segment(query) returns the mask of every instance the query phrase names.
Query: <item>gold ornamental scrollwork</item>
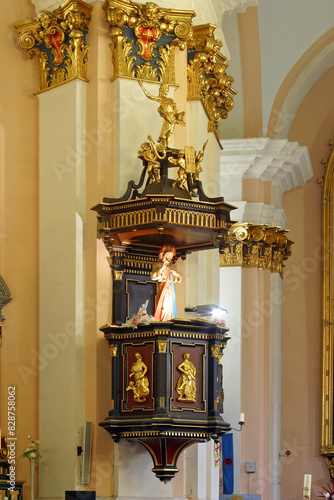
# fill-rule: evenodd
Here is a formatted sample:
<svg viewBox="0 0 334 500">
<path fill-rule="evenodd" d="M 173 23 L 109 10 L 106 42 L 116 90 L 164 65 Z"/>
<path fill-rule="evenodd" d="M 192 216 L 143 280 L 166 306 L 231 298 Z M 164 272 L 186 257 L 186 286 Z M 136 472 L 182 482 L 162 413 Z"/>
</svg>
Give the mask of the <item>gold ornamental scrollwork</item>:
<svg viewBox="0 0 334 500">
<path fill-rule="evenodd" d="M 220 351 L 221 347 L 220 345 L 212 345 L 211 348 L 211 356 L 215 358 L 219 358 Z"/>
<path fill-rule="evenodd" d="M 157 341 L 158 347 L 158 353 L 162 353 L 163 354 L 167 353 L 167 341 Z"/>
<path fill-rule="evenodd" d="M 117 345 L 108 345 L 109 352 L 111 357 L 117 357 Z"/>
<path fill-rule="evenodd" d="M 7 460 L 9 454 L 7 446 L 6 438 L 1 436 L 1 429 L 0 431 L 0 460 Z"/>
<path fill-rule="evenodd" d="M 188 56 L 187 77 L 188 86 L 187 89 L 187 100 L 201 100 L 209 119 L 208 126 L 208 131 L 214 132 L 219 141 L 219 124 L 221 119 L 226 119 L 229 112 L 233 109 L 234 103 L 234 97 L 237 92 L 232 86 L 234 79 L 225 72 L 228 66 L 226 58 L 220 51 L 222 46 L 222 42 L 214 37 L 214 33 L 216 26 L 212 24 L 206 24 L 193 27 L 193 35 L 188 42 L 187 47 Z"/>
<path fill-rule="evenodd" d="M 31 59 L 36 55 L 38 59 L 38 93 L 45 91 L 72 80 L 76 78 L 87 81 L 88 46 L 85 41 L 91 18 L 92 6 L 80 0 L 69 0 L 54 11 L 42 11 L 33 19 L 15 23 L 14 25 L 18 32 L 20 46 L 27 52 L 27 56 Z"/>
<path fill-rule="evenodd" d="M 113 273 L 113 277 L 115 281 L 122 281 L 123 277 L 123 275 L 124 271 L 120 270 L 114 270 Z"/>
<path fill-rule="evenodd" d="M 326 169 L 324 175 L 322 185 L 322 239 L 323 243 L 322 248 L 322 408 L 321 431 L 321 452 L 326 458 L 326 462 L 329 469 L 331 478 L 334 479 L 334 440 L 333 436 L 334 420 L 333 410 L 334 392 L 333 380 L 334 372 L 333 362 L 334 334 L 333 328 L 334 320 L 333 306 L 334 294 L 333 288 L 334 272 L 333 252 L 334 244 L 334 221 L 333 204 L 334 164 L 334 140 L 329 141 L 330 153 L 329 158 L 322 161 Z"/>
<path fill-rule="evenodd" d="M 148 2 L 144 4 L 133 2 L 129 0 L 105 0 L 103 7 L 106 13 L 106 20 L 109 26 L 109 32 L 112 42 L 110 46 L 113 56 L 114 72 L 113 79 L 119 77 L 136 78 L 143 80 L 171 84 L 175 84 L 175 45 L 184 50 L 186 41 L 192 36 L 192 19 L 195 15 L 194 11 L 178 10 L 161 8 L 153 2 Z"/>
<path fill-rule="evenodd" d="M 220 267 L 240 266 L 245 267 L 256 267 L 262 270 L 267 269 L 274 273 L 278 273 L 283 277 L 284 262 L 291 254 L 291 246 L 294 243 L 287 238 L 288 231 L 277 227 L 270 227 L 264 224 L 258 225 L 254 225 L 250 223 L 236 223 L 231 226 L 228 231 L 227 239 L 222 245 L 220 249 Z"/>
</svg>

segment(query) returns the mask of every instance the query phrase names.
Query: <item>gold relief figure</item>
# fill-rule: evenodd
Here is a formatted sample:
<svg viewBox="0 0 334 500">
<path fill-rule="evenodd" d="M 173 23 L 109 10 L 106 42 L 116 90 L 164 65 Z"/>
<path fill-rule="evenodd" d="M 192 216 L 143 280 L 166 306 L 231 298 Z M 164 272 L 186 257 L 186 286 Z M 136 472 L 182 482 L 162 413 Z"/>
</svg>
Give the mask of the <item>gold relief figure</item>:
<svg viewBox="0 0 334 500">
<path fill-rule="evenodd" d="M 179 395 L 177 399 L 178 401 L 191 402 L 196 402 L 196 369 L 193 363 L 189 359 L 191 354 L 187 353 L 183 353 L 183 361 L 177 367 L 181 374 L 177 382 L 176 390 Z"/>
<path fill-rule="evenodd" d="M 159 285 L 158 284 L 157 304 L 154 317 L 157 321 L 168 321 L 173 318 L 177 317 L 176 297 L 175 296 L 174 281 L 180 284 L 182 277 L 180 273 L 170 268 L 172 261 L 176 254 L 176 251 L 174 247 L 167 245 L 160 250 L 159 257 L 160 262 L 156 264 L 153 268 L 151 275 L 152 280 L 158 281 Z"/>
<path fill-rule="evenodd" d="M 173 182 L 172 186 L 174 187 L 178 185 L 181 189 L 186 189 L 185 185 L 187 181 L 187 170 L 185 158 L 185 154 L 183 150 L 180 150 L 176 159 L 170 156 L 168 159 L 169 162 L 179 166 L 177 174 L 177 179 Z"/>
<path fill-rule="evenodd" d="M 166 156 L 166 151 L 163 145 L 156 146 L 153 140 L 151 135 L 148 135 L 148 139 L 150 144 L 146 142 L 141 145 L 141 149 L 138 153 L 138 157 L 144 159 L 147 163 L 147 173 L 149 177 L 149 183 L 155 182 L 160 182 L 159 175 L 160 162 L 157 160 L 163 160 Z"/>
<path fill-rule="evenodd" d="M 158 111 L 163 120 L 163 122 L 160 134 L 158 140 L 159 143 L 166 147 L 170 147 L 171 140 L 174 129 L 176 124 L 185 125 L 184 118 L 185 112 L 179 112 L 176 105 L 175 101 L 171 98 L 167 97 L 169 89 L 169 84 L 162 84 L 160 87 L 158 96 L 154 96 L 150 94 L 144 87 L 142 81 L 139 80 L 139 84 L 147 97 L 152 100 L 157 101 L 160 105 Z"/>
<path fill-rule="evenodd" d="M 199 151 L 196 156 L 195 161 L 196 172 L 193 175 L 193 177 L 195 181 L 199 180 L 199 175 L 203 170 L 201 166 L 201 162 L 203 161 L 204 155 L 204 151 L 206 146 L 208 142 L 208 139 L 204 144 L 202 150 Z"/>
<path fill-rule="evenodd" d="M 143 362 L 141 353 L 135 353 L 136 360 L 133 364 L 129 376 L 134 378 L 134 380 L 130 381 L 126 391 L 133 391 L 134 400 L 141 403 L 147 401 L 147 397 L 150 392 L 149 385 L 149 381 L 146 375 L 148 369 L 147 365 Z"/>
</svg>

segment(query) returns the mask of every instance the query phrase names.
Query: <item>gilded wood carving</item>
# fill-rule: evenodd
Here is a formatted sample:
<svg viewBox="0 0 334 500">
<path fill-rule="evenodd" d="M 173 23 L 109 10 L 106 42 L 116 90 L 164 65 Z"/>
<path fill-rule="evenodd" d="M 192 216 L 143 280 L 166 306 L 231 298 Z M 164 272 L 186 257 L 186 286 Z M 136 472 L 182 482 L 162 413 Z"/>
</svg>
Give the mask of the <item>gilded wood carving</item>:
<svg viewBox="0 0 334 500">
<path fill-rule="evenodd" d="M 142 355 L 138 351 L 135 355 L 136 361 L 132 364 L 129 376 L 129 379 L 133 376 L 133 380 L 129 380 L 129 386 L 127 386 L 126 391 L 133 391 L 134 399 L 137 402 L 141 403 L 147 401 L 147 397 L 150 392 L 149 385 L 149 381 L 146 375 L 148 368 L 142 359 Z"/>
<path fill-rule="evenodd" d="M 208 132 L 214 132 L 219 141 L 219 128 L 220 120 L 228 118 L 228 113 L 233 109 L 234 103 L 234 97 L 237 92 L 232 86 L 233 78 L 225 73 L 228 65 L 226 58 L 220 51 L 222 44 L 220 40 L 215 38 L 214 33 L 216 26 L 212 24 L 206 24 L 193 27 L 193 35 L 189 41 L 187 49 L 188 53 L 187 80 L 188 84 L 187 95 L 188 100 L 201 100 L 208 117 Z"/>
<path fill-rule="evenodd" d="M 255 225 L 248 223 L 234 223 L 228 230 L 228 234 L 226 242 L 220 247 L 220 267 L 238 266 L 247 267 L 256 267 L 263 270 L 268 269 L 274 273 L 278 273 L 283 277 L 284 262 L 291 254 L 291 246 L 294 243 L 287 238 L 287 230 L 276 227 L 270 227 L 265 224 Z"/>
<path fill-rule="evenodd" d="M 121 77 L 136 78 L 147 81 L 175 84 L 175 71 L 174 56 L 175 46 L 185 50 L 185 43 L 192 34 L 192 19 L 195 15 L 194 11 L 179 10 L 160 8 L 157 4 L 150 2 L 143 4 L 126 0 L 106 0 L 103 7 L 106 13 L 106 20 L 110 29 L 109 33 L 112 41 L 110 47 L 113 56 L 114 70 L 114 78 Z"/>
<path fill-rule="evenodd" d="M 88 46 L 85 41 L 91 18 L 92 6 L 80 0 L 67 0 L 63 5 L 54 11 L 42 11 L 33 19 L 15 23 L 14 25 L 18 32 L 20 46 L 26 51 L 29 59 L 38 56 L 38 93 L 42 92 L 77 78 L 82 80 L 87 81 Z"/>
</svg>

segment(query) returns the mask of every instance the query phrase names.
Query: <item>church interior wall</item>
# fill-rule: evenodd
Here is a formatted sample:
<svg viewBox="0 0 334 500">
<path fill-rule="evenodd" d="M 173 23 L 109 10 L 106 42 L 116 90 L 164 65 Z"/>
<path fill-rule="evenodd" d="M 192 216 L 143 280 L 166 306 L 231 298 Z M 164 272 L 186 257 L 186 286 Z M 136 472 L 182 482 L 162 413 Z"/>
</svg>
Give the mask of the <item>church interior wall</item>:
<svg viewBox="0 0 334 500">
<path fill-rule="evenodd" d="M 316 179 L 324 175 L 324 167 L 320 162 L 329 155 L 328 141 L 331 137 L 332 128 L 333 104 L 330 96 L 333 77 L 333 68 L 320 78 L 303 100 L 293 121 L 289 133 L 289 140 L 308 145 L 314 176 L 304 187 L 299 189 L 293 194 L 289 192 L 284 195 L 283 203 L 288 219 L 289 228 L 295 240 L 293 252 L 285 278 L 282 283 L 282 445 L 295 443 L 291 456 L 286 459 L 282 473 L 282 495 L 290 495 L 296 476 L 307 470 L 313 470 L 315 484 L 319 491 L 328 478 L 328 470 L 324 460 L 319 453 L 321 421 L 321 289 L 322 244 L 321 225 L 322 190 Z"/>
<path fill-rule="evenodd" d="M 7 14 L 1 16 L 0 42 L 4 67 L 0 83 L 1 101 L 0 111 L 1 129 L 0 189 L 1 193 L 0 210 L 1 229 L 0 244 L 0 261 L 1 273 L 15 299 L 8 305 L 5 314 L 6 319 L 1 358 L 1 426 L 6 427 L 6 413 L 8 393 L 8 386 L 14 385 L 18 388 L 17 399 L 17 436 L 22 447 L 28 444 L 27 435 L 38 437 L 38 400 L 39 396 L 38 373 L 48 361 L 39 355 L 38 328 L 39 318 L 38 291 L 39 287 L 38 272 L 38 253 L 39 233 L 38 208 L 38 102 L 31 92 L 36 83 L 36 72 L 17 44 L 16 35 L 13 31 L 13 20 L 34 16 L 34 10 L 29 2 L 23 1 L 3 5 Z M 23 480 L 29 477 L 29 463 L 23 460 L 18 463 L 17 475 Z"/>
</svg>

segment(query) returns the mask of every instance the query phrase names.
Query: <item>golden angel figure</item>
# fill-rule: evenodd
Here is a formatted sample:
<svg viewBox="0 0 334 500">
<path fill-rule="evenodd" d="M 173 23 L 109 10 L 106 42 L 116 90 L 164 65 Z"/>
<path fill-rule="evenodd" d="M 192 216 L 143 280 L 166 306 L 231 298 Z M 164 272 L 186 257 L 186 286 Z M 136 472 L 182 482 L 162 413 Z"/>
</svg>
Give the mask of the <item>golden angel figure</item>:
<svg viewBox="0 0 334 500">
<path fill-rule="evenodd" d="M 147 173 L 149 177 L 149 181 L 150 185 L 153 181 L 160 182 L 159 176 L 160 162 L 157 160 L 163 160 L 166 156 L 166 152 L 165 148 L 161 145 L 157 146 L 154 142 L 151 135 L 148 135 L 148 139 L 150 142 L 150 144 L 146 142 L 141 145 L 141 150 L 137 152 L 139 157 L 144 159 L 147 163 Z"/>
<path fill-rule="evenodd" d="M 160 143 L 164 146 L 170 147 L 171 140 L 174 129 L 176 124 L 185 125 L 184 118 L 185 112 L 179 112 L 176 105 L 175 101 L 171 98 L 167 97 L 169 90 L 169 84 L 162 84 L 160 87 L 158 96 L 154 96 L 150 94 L 144 87 L 141 81 L 139 79 L 139 84 L 147 97 L 152 100 L 157 101 L 160 105 L 158 111 L 163 120 L 161 131 L 158 140 L 159 144 Z"/>
</svg>

